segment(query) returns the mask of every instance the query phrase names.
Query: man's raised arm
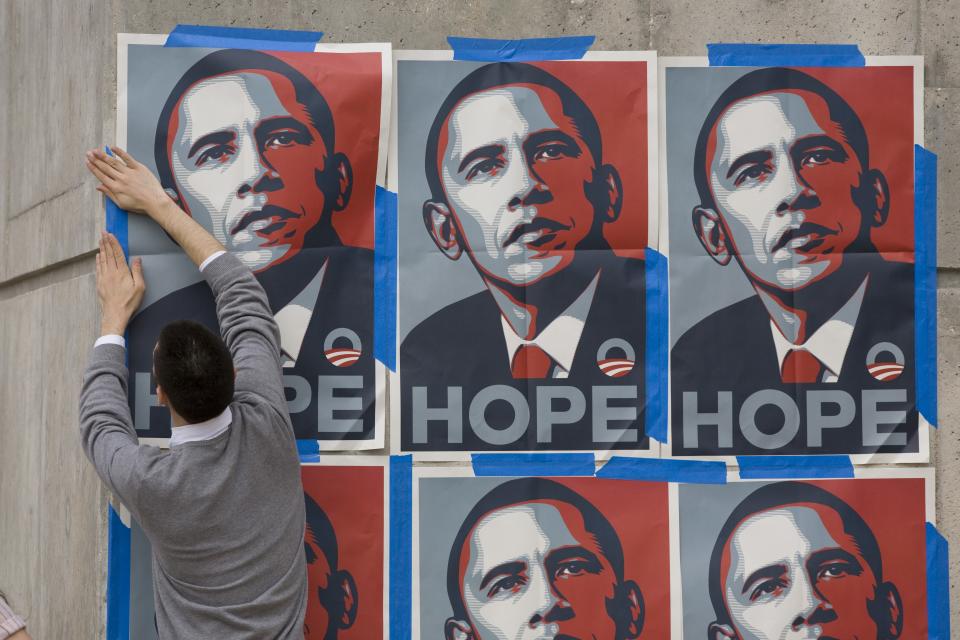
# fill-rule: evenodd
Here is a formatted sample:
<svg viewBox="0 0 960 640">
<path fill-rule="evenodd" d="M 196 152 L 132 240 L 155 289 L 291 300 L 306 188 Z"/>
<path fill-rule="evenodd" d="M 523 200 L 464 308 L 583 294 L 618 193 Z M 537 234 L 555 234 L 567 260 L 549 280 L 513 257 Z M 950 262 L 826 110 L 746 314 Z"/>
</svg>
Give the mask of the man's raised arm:
<svg viewBox="0 0 960 640">
<path fill-rule="evenodd" d="M 200 269 L 214 292 L 221 333 L 232 356 L 236 372 L 235 390 L 239 395 L 254 395 L 264 399 L 281 412 L 287 411 L 282 383 L 279 338 L 279 332 L 262 287 L 247 267 L 225 250 L 222 244 L 178 206 L 164 191 L 156 177 L 122 149 L 114 148 L 116 156 L 109 156 L 101 150 L 93 150 L 87 153 L 87 166 L 101 182 L 98 189 L 124 210 L 148 215 L 166 231 Z"/>
</svg>

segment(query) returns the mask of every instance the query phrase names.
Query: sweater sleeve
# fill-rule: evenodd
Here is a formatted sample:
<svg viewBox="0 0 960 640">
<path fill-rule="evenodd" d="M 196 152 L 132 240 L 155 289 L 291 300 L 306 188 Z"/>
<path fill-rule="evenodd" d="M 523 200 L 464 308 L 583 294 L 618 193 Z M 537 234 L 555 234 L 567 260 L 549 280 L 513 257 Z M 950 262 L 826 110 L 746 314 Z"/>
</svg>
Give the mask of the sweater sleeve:
<svg viewBox="0 0 960 640">
<path fill-rule="evenodd" d="M 136 466 L 140 448 L 127 401 L 127 371 L 124 361 L 125 349 L 115 344 L 102 344 L 92 349 L 88 366 L 84 375 L 80 401 L 80 424 L 83 449 L 103 481 L 131 510 L 135 511 L 133 502 L 138 486 L 138 480 L 134 470 Z"/>
<path fill-rule="evenodd" d="M 203 273 L 214 294 L 221 333 L 233 359 L 236 372 L 235 391 L 241 402 L 244 395 L 259 397 L 282 414 L 286 414 L 286 403 L 282 380 L 279 330 L 268 303 L 265 291 L 249 269 L 234 256 L 228 253 L 217 258 L 204 267 Z"/>
</svg>

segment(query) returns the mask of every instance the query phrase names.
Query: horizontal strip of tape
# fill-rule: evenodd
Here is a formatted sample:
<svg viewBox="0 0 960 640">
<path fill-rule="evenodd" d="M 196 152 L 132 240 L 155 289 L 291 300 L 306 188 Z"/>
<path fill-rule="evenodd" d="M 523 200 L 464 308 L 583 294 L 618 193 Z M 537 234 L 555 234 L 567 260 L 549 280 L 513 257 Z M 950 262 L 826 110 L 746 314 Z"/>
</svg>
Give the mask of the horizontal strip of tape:
<svg viewBox="0 0 960 640">
<path fill-rule="evenodd" d="M 550 38 L 539 38 L 508 40 L 448 36 L 447 40 L 454 53 L 454 60 L 491 61 L 524 61 L 581 59 L 595 41 L 595 36 L 570 36 Z"/>
<path fill-rule="evenodd" d="M 741 479 L 773 479 L 796 478 L 854 478 L 854 468 L 850 457 L 845 455 L 814 455 L 812 456 L 737 456 Z"/>
<path fill-rule="evenodd" d="M 756 67 L 782 66 L 797 67 L 865 67 L 865 59 L 856 44 L 759 44 L 737 43 L 714 43 L 707 45 L 709 66 L 733 66 Z"/>
<path fill-rule="evenodd" d="M 602 467 L 597 471 L 596 476 L 601 478 L 624 479 L 669 482 L 711 484 L 725 484 L 727 480 L 727 472 L 725 463 L 721 461 L 707 461 L 637 458 L 633 458 L 614 456 Z"/>
<path fill-rule="evenodd" d="M 595 472 L 595 458 L 593 453 L 520 453 L 514 454 L 490 453 L 472 454 L 472 463 L 474 474 L 478 476 L 593 476 Z"/>
<path fill-rule="evenodd" d="M 322 32 L 252 28 L 244 28 L 200 25 L 188 25 L 178 24 L 169 34 L 163 46 L 168 47 L 231 48 L 280 51 L 312 51 L 323 36 Z"/>
</svg>

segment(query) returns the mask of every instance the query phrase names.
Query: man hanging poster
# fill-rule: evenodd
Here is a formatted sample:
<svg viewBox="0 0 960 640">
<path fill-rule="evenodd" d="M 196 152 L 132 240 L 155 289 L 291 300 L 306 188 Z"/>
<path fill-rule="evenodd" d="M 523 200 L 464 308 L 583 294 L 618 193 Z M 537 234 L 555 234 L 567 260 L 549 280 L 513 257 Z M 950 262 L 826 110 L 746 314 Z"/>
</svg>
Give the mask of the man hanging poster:
<svg viewBox="0 0 960 640">
<path fill-rule="evenodd" d="M 920 142 L 918 68 L 912 59 L 868 67 L 820 69 L 683 66 L 678 60 L 664 62 L 666 158 L 671 302 L 671 443 L 673 455 L 741 455 L 778 453 L 911 454 L 917 461 L 926 457 L 925 430 L 919 430 L 915 388 L 914 288 L 913 143 Z"/>
<path fill-rule="evenodd" d="M 396 173 L 390 172 L 399 192 L 399 377 L 397 411 L 400 450 L 436 453 L 477 450 L 650 449 L 644 430 L 645 276 L 643 256 L 651 236 L 655 169 L 654 55 L 645 53 L 591 53 L 579 61 L 520 63 L 479 63 L 439 59 L 439 52 L 405 52 L 397 62 Z"/>
<path fill-rule="evenodd" d="M 232 49 L 166 48 L 152 36 L 124 36 L 120 41 L 118 136 L 130 153 L 155 171 L 169 196 L 252 269 L 265 288 L 280 331 L 288 405 L 297 437 L 319 440 L 324 449 L 367 449 L 382 446 L 384 370 L 373 356 L 373 289 L 374 192 L 385 176 L 386 116 L 389 111 L 389 45 L 318 45 L 318 52 L 275 52 Z M 158 405 L 151 373 L 153 343 L 160 329 L 172 319 L 189 319 L 216 327 L 212 294 L 157 227 L 134 217 L 129 220 L 129 253 L 143 256 L 148 287 L 144 305 L 130 325 L 131 408 L 141 437 L 162 438 L 169 436 L 169 414 Z"/>
</svg>

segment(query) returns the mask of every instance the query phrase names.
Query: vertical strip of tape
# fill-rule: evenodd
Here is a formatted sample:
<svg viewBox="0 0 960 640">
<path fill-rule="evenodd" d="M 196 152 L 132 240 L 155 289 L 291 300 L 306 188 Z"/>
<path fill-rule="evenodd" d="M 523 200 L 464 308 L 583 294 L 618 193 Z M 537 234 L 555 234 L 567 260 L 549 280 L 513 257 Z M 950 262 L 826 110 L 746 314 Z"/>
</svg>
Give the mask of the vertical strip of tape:
<svg viewBox="0 0 960 640">
<path fill-rule="evenodd" d="M 106 636 L 107 640 L 129 640 L 130 605 L 130 555 L 131 533 L 129 528 L 125 526 L 112 506 L 108 505 L 108 556 L 106 600 L 107 607 Z"/>
<path fill-rule="evenodd" d="M 410 640 L 412 631 L 411 620 L 412 598 L 412 455 L 390 456 L 390 601 L 389 605 L 390 617 L 390 640 Z"/>
<path fill-rule="evenodd" d="M 668 280 L 667 257 L 650 247 L 645 249 L 646 299 L 646 329 L 644 373 L 645 385 L 645 435 L 662 443 L 667 443 L 667 421 L 666 412 L 667 400 L 668 350 Z"/>
<path fill-rule="evenodd" d="M 708 57 L 710 66 L 735 66 L 754 67 L 777 66 L 804 67 L 865 67 L 865 59 L 856 44 L 758 44 L 736 43 L 712 43 L 707 45 Z"/>
<path fill-rule="evenodd" d="M 125 256 L 129 259 L 128 220 L 128 213 L 120 208 L 108 197 L 104 196 L 105 200 L 105 222 L 106 230 L 116 237 L 123 250 Z M 107 145 L 104 151 L 109 155 L 113 155 L 112 151 Z"/>
<path fill-rule="evenodd" d="M 947 540 L 943 537 L 932 523 L 926 522 L 926 547 L 928 632 L 927 637 L 931 640 L 950 640 L 950 592 L 949 569 L 949 552 Z"/>
<path fill-rule="evenodd" d="M 937 354 L 936 333 L 937 311 L 936 259 L 937 187 L 937 155 L 916 144 L 915 149 L 914 215 L 915 237 L 915 297 L 916 393 L 918 410 L 930 424 L 937 426 Z"/>
<path fill-rule="evenodd" d="M 508 40 L 500 39 L 471 38 L 448 36 L 447 40 L 454 53 L 454 60 L 485 61 L 489 62 L 502 61 L 525 61 L 582 59 L 595 40 L 595 36 L 567 36 L 551 38 L 539 38 Z"/>
<path fill-rule="evenodd" d="M 396 371 L 396 315 L 397 293 L 397 194 L 377 185 L 375 198 L 374 311 L 374 356 L 392 371 Z"/>
<path fill-rule="evenodd" d="M 170 33 L 165 42 L 164 47 L 235 48 L 280 51 L 313 51 L 317 42 L 323 38 L 323 32 L 253 28 L 245 28 L 178 24 Z"/>
</svg>

